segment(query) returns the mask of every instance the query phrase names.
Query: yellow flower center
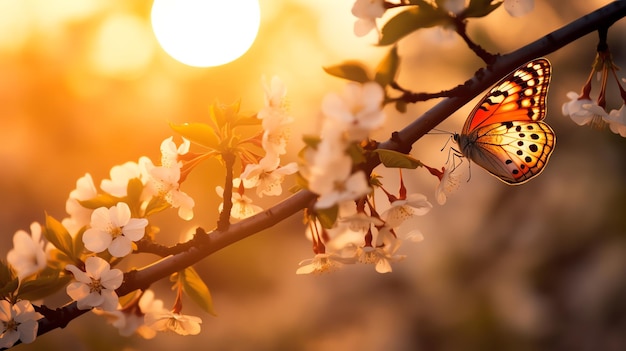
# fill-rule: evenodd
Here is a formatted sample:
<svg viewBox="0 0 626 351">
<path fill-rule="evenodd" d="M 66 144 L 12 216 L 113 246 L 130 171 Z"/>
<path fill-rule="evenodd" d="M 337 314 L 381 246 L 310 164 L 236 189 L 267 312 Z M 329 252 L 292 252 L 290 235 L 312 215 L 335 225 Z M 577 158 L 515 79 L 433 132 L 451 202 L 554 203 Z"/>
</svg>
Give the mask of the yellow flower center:
<svg viewBox="0 0 626 351">
<path fill-rule="evenodd" d="M 89 284 L 90 289 L 90 293 L 96 292 L 97 293 L 101 293 L 103 287 L 100 279 L 97 279 L 91 278 L 91 284 Z"/>
</svg>

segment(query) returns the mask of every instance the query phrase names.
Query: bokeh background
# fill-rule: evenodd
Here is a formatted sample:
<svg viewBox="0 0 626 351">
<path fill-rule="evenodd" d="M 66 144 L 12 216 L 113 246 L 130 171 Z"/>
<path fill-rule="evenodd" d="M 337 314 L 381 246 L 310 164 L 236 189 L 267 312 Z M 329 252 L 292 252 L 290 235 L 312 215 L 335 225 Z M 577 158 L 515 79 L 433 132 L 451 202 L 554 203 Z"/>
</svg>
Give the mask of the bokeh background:
<svg viewBox="0 0 626 351">
<path fill-rule="evenodd" d="M 557 147 L 544 174 L 520 187 L 508 187 L 479 168 L 471 167 L 471 180 L 415 224 L 424 233 L 425 241 L 401 248 L 407 259 L 394 265 L 393 273 L 382 275 L 369 266 L 351 266 L 329 275 L 295 276 L 299 261 L 312 256 L 300 216 L 294 216 L 270 229 L 216 253 L 196 266 L 212 291 L 218 318 L 201 313 L 189 301 L 182 312 L 202 316 L 202 333 L 197 336 L 158 335 L 155 339 L 123 338 L 100 317 L 88 314 L 20 349 L 127 350 L 513 350 L 626 350 L 626 140 L 608 131 L 577 126 L 560 112 L 567 91 L 580 91 L 595 55 L 596 37 L 594 33 L 548 56 L 554 71 L 547 119 L 558 135 Z M 161 50 L 151 31 L 149 17 L 151 1 L 101 0 L 0 0 L 0 256 L 11 248 L 11 236 L 19 229 L 28 229 L 31 221 L 44 221 L 44 211 L 60 219 L 65 216 L 65 200 L 79 178 L 89 171 L 98 185 L 112 166 L 146 155 L 158 160 L 160 141 L 173 134 L 167 123 L 205 120 L 208 105 L 216 99 L 227 104 L 241 98 L 243 110 L 254 112 L 263 105 L 262 76 L 279 75 L 287 85 L 290 110 L 296 121 L 287 160 L 294 160 L 302 145 L 300 135 L 318 129 L 320 102 L 325 93 L 340 90 L 344 83 L 323 73 L 321 67 L 356 58 L 373 67 L 388 49 L 374 46 L 374 37 L 356 38 L 352 33 L 351 0 L 261 0 L 262 21 L 256 42 L 246 54 L 230 64 L 213 68 L 194 68 L 181 65 Z M 410 35 L 399 44 L 402 63 L 399 82 L 410 90 L 431 92 L 450 88 L 470 77 L 481 65 L 460 40 L 434 29 Z M 470 22 L 470 35 L 490 52 L 509 52 L 603 5 L 609 1 L 552 1 L 537 1 L 534 12 L 516 20 L 500 8 L 488 17 Z M 218 198 L 214 191 L 222 176 L 217 163 L 206 163 L 183 186 L 196 200 L 196 218 L 184 223 L 173 214 L 159 217 L 162 241 L 173 243 L 194 226 L 215 227 Z M 448 156 L 449 135 L 427 135 L 415 145 L 413 155 L 429 165 L 441 167 Z M 433 105 L 435 101 L 411 106 L 405 115 L 388 109 L 388 124 L 375 137 L 382 140 Z M 613 25 L 608 35 L 616 63 L 626 68 L 626 20 Z M 421 170 L 404 173 L 410 191 L 425 193 L 434 202 L 435 179 Z M 450 132 L 459 131 L 474 102 L 462 108 L 439 127 Z M 622 104 L 613 81 L 609 86 L 608 108 L 619 108 Z M 165 283 L 154 284 L 168 305 L 174 300 Z M 379 170 L 394 190 L 398 173 Z M 50 303 L 66 302 L 63 292 Z M 149 262 L 155 257 L 145 256 L 136 265 Z"/>
</svg>

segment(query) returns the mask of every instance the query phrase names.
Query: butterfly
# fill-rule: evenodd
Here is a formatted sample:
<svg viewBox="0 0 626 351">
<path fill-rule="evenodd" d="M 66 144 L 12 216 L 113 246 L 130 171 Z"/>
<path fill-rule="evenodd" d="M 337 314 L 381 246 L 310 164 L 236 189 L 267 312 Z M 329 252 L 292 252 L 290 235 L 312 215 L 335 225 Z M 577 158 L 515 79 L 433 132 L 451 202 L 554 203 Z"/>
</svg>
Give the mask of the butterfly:
<svg viewBox="0 0 626 351">
<path fill-rule="evenodd" d="M 551 65 L 547 59 L 540 58 L 522 65 L 499 82 L 481 99 L 467 119 L 460 133 L 453 136 L 463 155 L 506 183 L 513 185 L 521 184 L 540 174 L 547 163 L 556 143 L 556 136 L 550 126 L 542 121 L 546 114 L 546 98 L 551 75 Z"/>
</svg>

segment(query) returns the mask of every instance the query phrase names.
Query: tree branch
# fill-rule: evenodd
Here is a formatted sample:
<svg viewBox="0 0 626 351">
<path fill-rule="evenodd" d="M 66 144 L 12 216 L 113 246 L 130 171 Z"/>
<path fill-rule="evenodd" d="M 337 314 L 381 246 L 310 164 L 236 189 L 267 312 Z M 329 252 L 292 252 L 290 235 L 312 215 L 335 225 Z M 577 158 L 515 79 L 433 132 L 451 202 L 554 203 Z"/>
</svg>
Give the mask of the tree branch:
<svg viewBox="0 0 626 351">
<path fill-rule="evenodd" d="M 471 79 L 465 82 L 466 94 L 445 99 L 401 130 L 393 133 L 393 138 L 379 144 L 379 148 L 394 150 L 409 150 L 412 144 L 454 112 L 515 68 L 533 59 L 553 52 L 579 38 L 626 16 L 626 1 L 615 1 L 511 53 L 497 57 L 493 64 L 481 70 Z M 149 266 L 126 274 L 124 282 L 117 292 L 121 297 L 137 289 L 145 289 L 152 283 L 193 264 L 215 252 L 247 237 L 269 228 L 305 208 L 315 199 L 315 194 L 308 191 L 301 191 L 271 208 L 240 222 L 230 225 L 227 230 L 210 232 L 198 245 L 180 253 L 166 257 Z M 86 312 L 77 308 L 75 303 L 71 303 L 50 313 L 56 318 L 45 318 L 40 321 L 38 334 L 40 335 L 57 328 L 62 328 L 71 320 Z"/>
</svg>

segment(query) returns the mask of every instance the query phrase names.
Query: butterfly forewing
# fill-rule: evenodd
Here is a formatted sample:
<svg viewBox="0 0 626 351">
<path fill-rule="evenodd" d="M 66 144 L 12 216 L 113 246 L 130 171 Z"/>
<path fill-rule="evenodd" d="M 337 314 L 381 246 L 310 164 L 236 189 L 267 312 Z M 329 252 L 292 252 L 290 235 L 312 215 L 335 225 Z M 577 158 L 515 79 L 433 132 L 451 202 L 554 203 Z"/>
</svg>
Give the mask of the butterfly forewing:
<svg viewBox="0 0 626 351">
<path fill-rule="evenodd" d="M 520 67 L 503 79 L 488 92 L 474 109 L 464 124 L 461 134 L 456 137 L 462 152 L 468 158 L 505 182 L 511 184 L 520 184 L 539 174 L 547 163 L 557 141 L 552 129 L 542 121 L 546 114 L 546 99 L 551 73 L 550 63 L 545 59 L 537 59 Z"/>
<path fill-rule="evenodd" d="M 547 59 L 537 59 L 520 67 L 499 82 L 486 94 L 475 108 L 463 127 L 463 132 L 467 134 L 478 127 L 497 122 L 520 121 L 535 121 L 542 120 L 545 116 L 545 104 L 551 73 L 551 67 Z"/>
</svg>

